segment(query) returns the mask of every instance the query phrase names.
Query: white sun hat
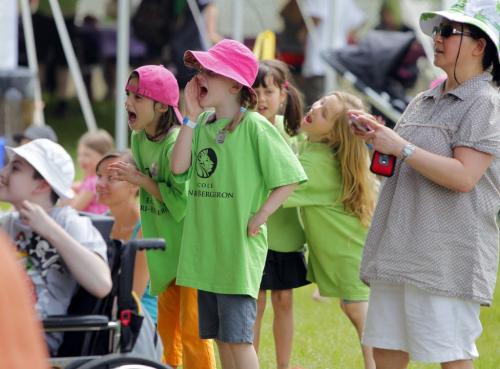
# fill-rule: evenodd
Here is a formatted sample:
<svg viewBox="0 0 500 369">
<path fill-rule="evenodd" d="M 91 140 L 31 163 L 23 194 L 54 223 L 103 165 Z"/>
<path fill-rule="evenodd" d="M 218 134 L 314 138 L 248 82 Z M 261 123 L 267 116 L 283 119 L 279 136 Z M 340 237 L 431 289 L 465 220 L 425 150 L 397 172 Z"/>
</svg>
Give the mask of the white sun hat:
<svg viewBox="0 0 500 369">
<path fill-rule="evenodd" d="M 432 12 L 426 12 L 421 15 L 420 20 L 420 27 L 425 34 L 432 36 L 433 29 L 441 23 L 443 18 L 451 21 L 475 26 L 483 31 L 490 39 L 496 47 L 498 56 L 500 61 L 500 0 L 460 0 L 448 10 Z"/>
<path fill-rule="evenodd" d="M 72 184 L 74 180 L 75 170 L 73 162 L 70 156 L 62 146 L 48 139 L 36 139 L 18 147 L 5 147 L 10 159 L 15 154 L 26 160 L 47 182 L 58 196 L 65 199 L 71 198 L 75 195 L 72 189 Z"/>
</svg>

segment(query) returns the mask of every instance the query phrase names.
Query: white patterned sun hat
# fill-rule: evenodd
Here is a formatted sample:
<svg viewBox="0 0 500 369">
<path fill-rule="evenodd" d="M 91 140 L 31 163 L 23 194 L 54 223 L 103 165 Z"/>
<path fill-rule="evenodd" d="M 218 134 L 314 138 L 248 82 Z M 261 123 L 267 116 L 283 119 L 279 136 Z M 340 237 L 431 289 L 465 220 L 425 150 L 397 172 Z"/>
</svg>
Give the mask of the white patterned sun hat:
<svg viewBox="0 0 500 369">
<path fill-rule="evenodd" d="M 496 47 L 499 59 L 500 61 L 500 0 L 460 0 L 448 10 L 432 12 L 426 12 L 421 15 L 420 20 L 420 27 L 425 34 L 432 36 L 433 29 L 440 24 L 443 18 L 455 22 L 473 25 L 482 30 L 491 40 Z"/>
</svg>

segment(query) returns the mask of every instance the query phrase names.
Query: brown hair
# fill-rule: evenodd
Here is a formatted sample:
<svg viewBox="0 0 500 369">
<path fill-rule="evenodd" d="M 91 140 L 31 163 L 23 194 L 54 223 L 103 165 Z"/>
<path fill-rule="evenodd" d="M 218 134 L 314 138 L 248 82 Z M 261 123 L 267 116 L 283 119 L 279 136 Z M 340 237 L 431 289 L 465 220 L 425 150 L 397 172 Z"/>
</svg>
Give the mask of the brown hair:
<svg viewBox="0 0 500 369">
<path fill-rule="evenodd" d="M 50 199 L 52 204 L 55 205 L 57 202 L 59 198 L 59 196 L 51 187 Z M 33 178 L 36 179 L 40 179 L 46 181 L 44 177 L 35 169 L 34 168 Z"/>
<path fill-rule="evenodd" d="M 266 60 L 260 62 L 257 76 L 253 86 L 255 88 L 262 86 L 267 88 L 266 77 L 271 76 L 274 85 L 278 87 L 280 91 L 284 90 L 286 93 L 286 103 L 284 113 L 284 126 L 287 133 L 291 136 L 297 135 L 299 130 L 304 108 L 302 95 L 298 90 L 291 82 L 291 77 L 288 66 L 284 63 L 278 60 Z"/>
<path fill-rule="evenodd" d="M 91 131 L 87 132 L 80 137 L 78 143 L 87 147 L 97 152 L 102 155 L 108 152 L 114 148 L 114 140 L 112 136 L 106 131 L 102 129 L 98 129 L 97 131 Z"/>
<path fill-rule="evenodd" d="M 181 123 L 178 119 L 172 106 L 167 106 L 167 111 L 164 112 L 160 117 L 158 123 L 156 132 L 156 136 L 159 136 L 165 134 L 173 127 L 177 125 L 181 125 Z M 155 104 L 162 104 L 160 103 L 155 101 Z"/>
<path fill-rule="evenodd" d="M 493 76 L 493 82 L 498 86 L 500 86 L 500 62 L 497 49 L 495 45 L 492 40 L 488 37 L 484 31 L 473 25 L 467 23 L 467 27 L 468 27 L 471 34 L 474 39 L 478 39 L 482 38 L 486 40 L 486 45 L 484 54 L 482 62 L 483 69 L 486 70 L 491 67 L 491 73 Z"/>
</svg>

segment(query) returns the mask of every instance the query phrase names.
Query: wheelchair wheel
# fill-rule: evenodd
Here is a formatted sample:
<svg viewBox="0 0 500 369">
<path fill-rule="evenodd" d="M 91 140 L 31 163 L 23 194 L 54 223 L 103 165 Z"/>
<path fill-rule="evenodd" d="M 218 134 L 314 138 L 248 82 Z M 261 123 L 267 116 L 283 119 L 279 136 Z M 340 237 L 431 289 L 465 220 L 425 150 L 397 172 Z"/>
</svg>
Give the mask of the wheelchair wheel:
<svg viewBox="0 0 500 369">
<path fill-rule="evenodd" d="M 124 354 L 111 354 L 90 361 L 83 364 L 74 369 L 169 369 L 169 367 L 151 360 L 141 357 L 135 356 L 131 356 Z"/>
</svg>

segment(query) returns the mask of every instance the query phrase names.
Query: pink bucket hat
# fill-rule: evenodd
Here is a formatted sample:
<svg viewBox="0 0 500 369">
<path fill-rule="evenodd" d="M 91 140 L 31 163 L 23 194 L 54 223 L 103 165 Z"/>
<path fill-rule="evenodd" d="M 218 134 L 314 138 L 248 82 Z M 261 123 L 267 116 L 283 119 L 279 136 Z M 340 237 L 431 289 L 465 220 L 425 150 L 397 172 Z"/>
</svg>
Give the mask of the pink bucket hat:
<svg viewBox="0 0 500 369">
<path fill-rule="evenodd" d="M 258 62 L 251 50 L 242 44 L 236 41 L 228 39 L 224 39 L 216 44 L 207 51 L 195 51 L 189 50 L 184 53 L 184 63 L 187 67 L 194 68 L 202 67 L 215 73 L 229 78 L 248 88 L 255 95 L 255 91 L 251 88 L 257 76 L 258 68 Z"/>
<path fill-rule="evenodd" d="M 138 77 L 138 82 L 137 86 L 132 86 L 127 83 L 126 90 L 153 100 L 168 106 L 172 106 L 179 122 L 182 122 L 182 116 L 178 108 L 179 100 L 179 87 L 176 79 L 172 73 L 162 65 L 146 65 L 136 69 L 131 73 L 137 73 Z"/>
</svg>

